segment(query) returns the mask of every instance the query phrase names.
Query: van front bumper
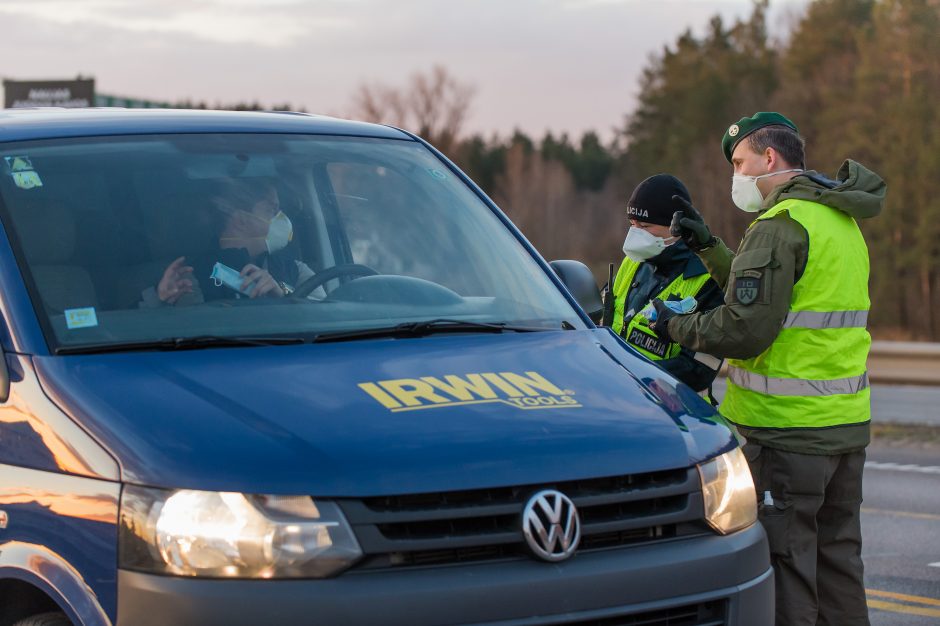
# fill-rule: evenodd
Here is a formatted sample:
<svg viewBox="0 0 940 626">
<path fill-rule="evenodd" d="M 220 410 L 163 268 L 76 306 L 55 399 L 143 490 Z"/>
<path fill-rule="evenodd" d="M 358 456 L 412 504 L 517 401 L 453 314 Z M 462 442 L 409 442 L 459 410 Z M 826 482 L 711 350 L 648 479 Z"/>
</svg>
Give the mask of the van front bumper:
<svg viewBox="0 0 940 626">
<path fill-rule="evenodd" d="M 666 624 L 670 612 L 699 610 L 702 617 L 697 623 L 755 626 L 772 625 L 774 613 L 773 578 L 765 533 L 759 524 L 729 536 L 706 536 L 579 554 L 564 563 L 550 564 L 527 559 L 446 566 L 348 572 L 335 578 L 322 580 L 226 580 L 171 577 L 119 570 L 117 624 L 121 626 L 180 625 L 335 624 L 364 625 L 496 624 L 503 626 L 562 624 L 574 625 L 604 618 L 640 614 L 653 619 L 662 615 L 662 621 L 642 622 Z"/>
</svg>

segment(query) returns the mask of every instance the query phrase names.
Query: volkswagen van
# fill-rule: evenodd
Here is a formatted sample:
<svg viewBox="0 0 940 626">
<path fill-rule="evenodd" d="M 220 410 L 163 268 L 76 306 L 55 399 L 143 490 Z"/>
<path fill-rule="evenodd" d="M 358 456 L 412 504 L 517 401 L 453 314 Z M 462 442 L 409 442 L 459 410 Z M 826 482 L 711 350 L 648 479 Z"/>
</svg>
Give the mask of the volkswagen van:
<svg viewBox="0 0 940 626">
<path fill-rule="evenodd" d="M 443 155 L 413 134 L 393 128 L 302 114 L 96 109 L 0 111 L 0 625 L 478 624 L 757 625 L 773 623 L 773 577 L 750 474 L 733 432 L 709 405 L 591 320 L 601 307 L 590 271 L 574 261 L 546 263 L 494 203 Z"/>
</svg>

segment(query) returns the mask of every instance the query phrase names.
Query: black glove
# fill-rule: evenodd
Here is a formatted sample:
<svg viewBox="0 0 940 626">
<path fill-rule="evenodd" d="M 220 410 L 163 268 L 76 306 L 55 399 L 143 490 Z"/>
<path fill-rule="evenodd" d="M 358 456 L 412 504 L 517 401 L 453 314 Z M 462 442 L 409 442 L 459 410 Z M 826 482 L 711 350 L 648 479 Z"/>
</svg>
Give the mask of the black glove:
<svg viewBox="0 0 940 626">
<path fill-rule="evenodd" d="M 665 305 L 662 300 L 656 298 L 652 302 L 657 314 L 655 321 L 650 322 L 650 327 L 661 340 L 672 343 L 673 341 L 668 332 L 668 321 L 678 314 Z"/>
<path fill-rule="evenodd" d="M 670 228 L 671 236 L 680 237 L 692 251 L 699 251 L 713 246 L 716 241 L 698 210 L 686 199 L 677 195 L 673 195 L 672 200 L 680 210 L 674 212 Z"/>
</svg>

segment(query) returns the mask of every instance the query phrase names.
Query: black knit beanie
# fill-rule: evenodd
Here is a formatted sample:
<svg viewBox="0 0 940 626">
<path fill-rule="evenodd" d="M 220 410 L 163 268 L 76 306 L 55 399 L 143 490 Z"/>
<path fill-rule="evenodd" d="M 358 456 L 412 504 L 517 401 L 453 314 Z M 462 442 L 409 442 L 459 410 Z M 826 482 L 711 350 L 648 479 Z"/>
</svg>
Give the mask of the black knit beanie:
<svg viewBox="0 0 940 626">
<path fill-rule="evenodd" d="M 665 226 L 670 225 L 674 212 L 681 209 L 672 199 L 672 195 L 677 195 L 691 202 L 690 194 L 682 182 L 674 176 L 667 174 L 657 174 L 642 181 L 634 190 L 627 204 L 628 218 L 643 222 Z"/>
</svg>

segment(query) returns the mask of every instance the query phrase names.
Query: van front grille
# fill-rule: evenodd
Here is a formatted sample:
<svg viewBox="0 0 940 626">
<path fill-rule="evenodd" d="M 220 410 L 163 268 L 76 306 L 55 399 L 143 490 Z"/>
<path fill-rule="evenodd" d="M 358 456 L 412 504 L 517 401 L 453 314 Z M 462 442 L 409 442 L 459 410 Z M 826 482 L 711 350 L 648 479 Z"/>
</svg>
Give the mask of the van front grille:
<svg viewBox="0 0 940 626">
<path fill-rule="evenodd" d="M 703 521 L 703 508 L 698 472 L 692 468 L 641 474 L 547 484 L 355 499 L 337 499 L 351 525 L 367 558 L 358 567 L 367 569 L 442 564 L 526 557 L 527 551 L 521 525 L 522 510 L 531 495 L 543 489 L 556 489 L 569 497 L 577 508 L 581 519 L 582 537 L 579 552 L 616 547 L 710 532 Z"/>
</svg>

